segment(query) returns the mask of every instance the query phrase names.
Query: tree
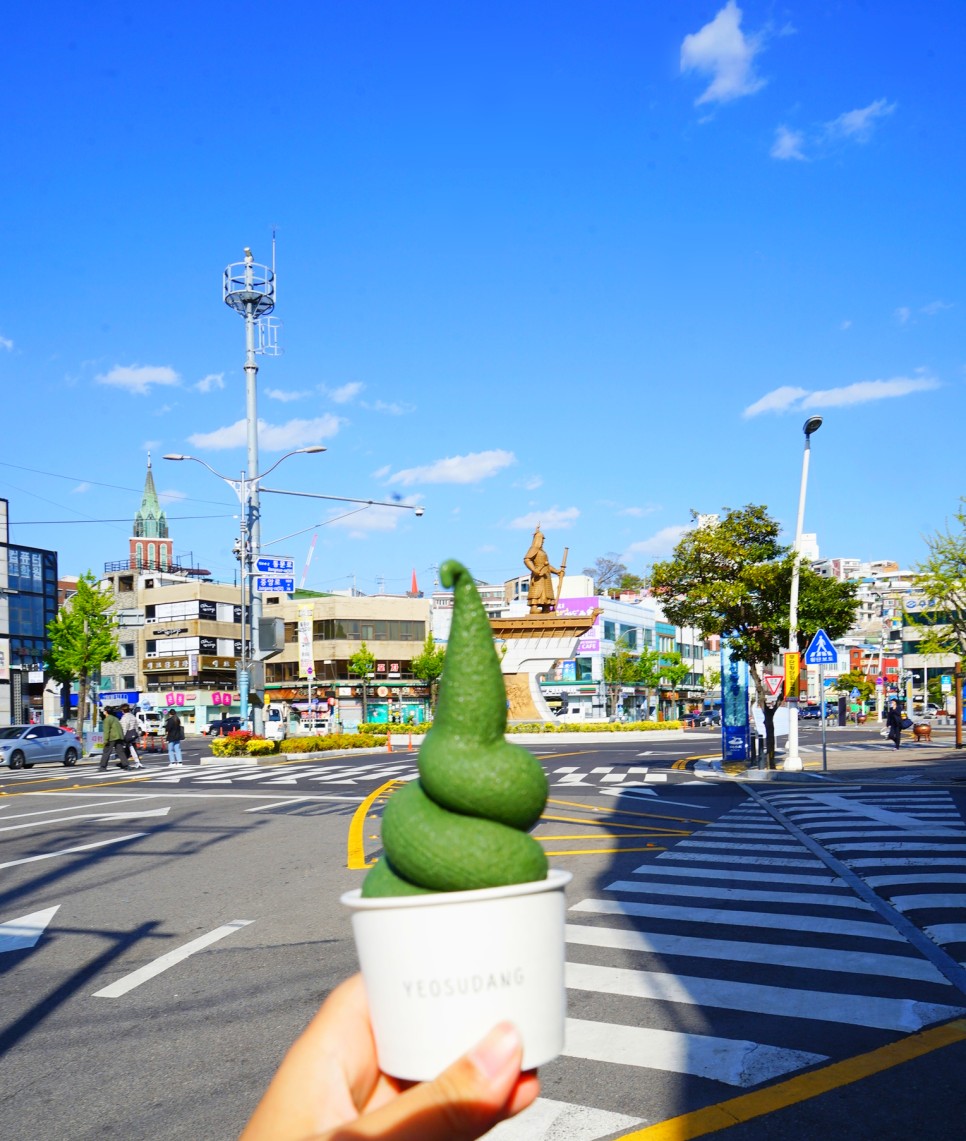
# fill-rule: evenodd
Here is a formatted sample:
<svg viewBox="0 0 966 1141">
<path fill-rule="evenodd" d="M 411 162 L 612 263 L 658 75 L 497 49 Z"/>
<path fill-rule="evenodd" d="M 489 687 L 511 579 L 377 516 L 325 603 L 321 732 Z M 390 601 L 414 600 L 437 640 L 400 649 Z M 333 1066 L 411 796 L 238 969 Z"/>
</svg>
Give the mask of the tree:
<svg viewBox="0 0 966 1141">
<path fill-rule="evenodd" d="M 658 652 L 659 661 L 656 668 L 659 676 L 659 683 L 663 683 L 675 691 L 685 679 L 690 671 L 689 665 L 683 661 L 681 653 L 677 650 Z"/>
<path fill-rule="evenodd" d="M 90 678 L 99 673 L 103 663 L 119 660 L 116 621 L 110 611 L 113 600 L 112 594 L 101 590 L 92 571 L 88 570 L 79 577 L 76 592 L 47 626 L 51 645 L 45 660 L 52 675 L 63 684 L 77 680 L 78 685 L 77 734 L 81 737 L 86 716 Z"/>
<path fill-rule="evenodd" d="M 363 641 L 358 651 L 349 658 L 348 669 L 351 674 L 361 677 L 362 681 L 363 715 L 363 722 L 367 722 L 368 718 L 367 697 L 368 681 L 373 675 L 376 658 L 369 650 L 365 641 Z"/>
<path fill-rule="evenodd" d="M 422 652 L 411 659 L 411 670 L 415 677 L 426 682 L 429 686 L 430 692 L 430 716 L 435 711 L 438 694 L 439 679 L 443 670 L 445 655 L 445 648 L 437 646 L 430 631 L 426 637 Z"/>
<path fill-rule="evenodd" d="M 861 670 L 857 669 L 836 676 L 832 686 L 837 692 L 848 695 L 856 688 L 859 692 L 859 699 L 863 702 L 867 702 L 873 699 L 875 691 L 875 686 Z"/>
<path fill-rule="evenodd" d="M 921 616 L 907 615 L 910 624 L 926 626 L 925 634 L 918 646 L 919 652 L 926 654 L 954 654 L 961 657 L 966 653 L 966 497 L 961 497 L 958 511 L 953 515 L 959 530 L 954 529 L 947 523 L 945 530 L 926 537 L 928 556 L 924 562 L 914 567 L 914 583 L 927 599 L 935 599 L 937 608 Z"/>
<path fill-rule="evenodd" d="M 615 651 L 603 659 L 602 672 L 609 701 L 610 716 L 617 716 L 623 687 L 636 682 L 638 675 L 638 659 L 629 653 L 626 642 L 619 638 L 615 644 Z"/>
<path fill-rule="evenodd" d="M 763 712 L 769 760 L 774 760 L 774 708 L 765 703 L 764 667 L 778 657 L 787 642 L 793 556 L 789 548 L 779 542 L 779 526 L 761 505 L 749 505 L 739 509 L 727 509 L 720 520 L 693 527 L 682 536 L 670 559 L 653 565 L 649 583 L 670 622 L 699 629 L 703 636 L 727 635 L 732 658 L 747 662 L 754 683 L 757 702 Z M 856 584 L 826 580 L 802 566 L 800 575 L 798 647 L 804 649 L 817 629 L 823 627 L 832 639 L 844 634 L 851 625 L 858 605 L 855 599 Z M 692 512 L 696 524 L 699 513 Z"/>
<path fill-rule="evenodd" d="M 652 689 L 656 689 L 660 686 L 661 678 L 661 656 L 659 651 L 645 647 L 637 660 L 637 670 L 636 683 L 644 689 L 646 706 L 650 711 L 650 693 Z"/>
<path fill-rule="evenodd" d="M 617 554 L 610 551 L 607 555 L 597 558 L 592 567 L 585 567 L 583 573 L 594 579 L 596 592 L 603 594 L 620 585 L 623 579 L 628 573 L 626 565 L 619 561 Z"/>
</svg>

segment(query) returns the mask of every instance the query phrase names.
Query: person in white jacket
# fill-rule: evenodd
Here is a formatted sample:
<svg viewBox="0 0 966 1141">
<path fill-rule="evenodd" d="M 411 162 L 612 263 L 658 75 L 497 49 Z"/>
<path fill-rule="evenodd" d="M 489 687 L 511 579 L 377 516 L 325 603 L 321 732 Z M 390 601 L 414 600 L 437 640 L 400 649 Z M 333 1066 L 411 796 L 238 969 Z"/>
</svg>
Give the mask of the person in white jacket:
<svg viewBox="0 0 966 1141">
<path fill-rule="evenodd" d="M 137 739 L 139 735 L 139 728 L 137 720 L 129 705 L 125 704 L 122 708 L 121 726 L 123 733 L 123 743 L 127 752 L 128 760 L 133 763 L 133 767 L 137 769 L 143 767 L 136 747 Z"/>
</svg>

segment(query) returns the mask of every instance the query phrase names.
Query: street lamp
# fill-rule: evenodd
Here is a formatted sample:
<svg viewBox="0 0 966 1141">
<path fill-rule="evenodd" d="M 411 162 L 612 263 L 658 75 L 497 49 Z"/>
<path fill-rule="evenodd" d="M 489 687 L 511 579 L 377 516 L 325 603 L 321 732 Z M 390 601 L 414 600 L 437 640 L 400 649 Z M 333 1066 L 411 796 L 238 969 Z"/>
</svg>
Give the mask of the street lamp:
<svg viewBox="0 0 966 1141">
<path fill-rule="evenodd" d="M 240 535 L 237 544 L 236 554 L 240 561 L 241 573 L 242 684 L 240 688 L 241 716 L 243 721 L 247 720 L 248 706 L 248 670 L 252 661 L 259 660 L 257 643 L 258 621 L 261 615 L 261 599 L 252 588 L 251 576 L 260 548 L 260 532 L 255 505 L 260 482 L 290 456 L 301 454 L 318 454 L 327 450 L 324 446 L 312 445 L 287 452 L 261 474 L 251 475 L 242 470 L 237 481 L 218 471 L 201 458 L 182 454 L 165 454 L 163 459 L 173 461 L 190 461 L 197 462 L 231 487 L 238 497 L 240 505 Z M 250 631 L 246 653 L 246 580 L 248 580 L 248 624 Z M 254 714 L 256 732 L 261 730 L 261 708 L 256 706 Z"/>
<path fill-rule="evenodd" d="M 798 654 L 797 634 L 798 628 L 798 606 L 802 533 L 803 529 L 807 481 L 810 453 L 810 437 L 822 426 L 823 420 L 821 416 L 812 416 L 805 421 L 803 428 L 805 439 L 798 510 L 793 551 L 794 558 L 792 572 L 789 617 L 789 653 Z M 803 767 L 798 748 L 798 692 L 788 694 L 788 739 L 783 769 L 787 771 L 801 771 Z"/>
</svg>

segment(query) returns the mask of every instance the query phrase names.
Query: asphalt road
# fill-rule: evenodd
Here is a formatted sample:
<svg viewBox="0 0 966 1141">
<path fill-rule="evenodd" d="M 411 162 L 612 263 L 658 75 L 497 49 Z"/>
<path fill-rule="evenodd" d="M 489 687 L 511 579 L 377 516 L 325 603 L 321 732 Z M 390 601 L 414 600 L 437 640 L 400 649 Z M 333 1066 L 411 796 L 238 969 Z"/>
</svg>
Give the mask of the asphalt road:
<svg viewBox="0 0 966 1141">
<path fill-rule="evenodd" d="M 956 785 L 852 780 L 848 785 L 700 782 L 672 765 L 715 752 L 716 735 L 695 733 L 672 739 L 536 743 L 552 786 L 546 814 L 535 831 L 554 863 L 575 875 L 568 891 L 568 1041 L 566 1055 L 542 1069 L 543 1097 L 529 1118 L 501 1126 L 494 1137 L 572 1140 L 704 1136 L 709 1114 L 731 1123 L 724 1135 L 757 1139 L 847 1134 L 852 1138 L 945 1137 L 964 1107 L 960 1073 L 966 1057 L 966 996 L 954 968 L 966 955 L 963 897 L 966 795 Z M 378 819 L 353 819 L 368 796 L 414 775 L 414 754 L 396 752 L 257 766 L 189 764 L 169 771 L 162 755 L 146 754 L 144 773 L 98 772 L 93 764 L 0 774 L 0 955 L 4 998 L 0 1020 L 0 1136 L 50 1138 L 235 1138 L 284 1050 L 332 986 L 356 968 L 348 916 L 338 902 L 378 851 Z M 858 751 L 875 743 L 863 729 L 842 731 L 837 746 Z"/>
</svg>

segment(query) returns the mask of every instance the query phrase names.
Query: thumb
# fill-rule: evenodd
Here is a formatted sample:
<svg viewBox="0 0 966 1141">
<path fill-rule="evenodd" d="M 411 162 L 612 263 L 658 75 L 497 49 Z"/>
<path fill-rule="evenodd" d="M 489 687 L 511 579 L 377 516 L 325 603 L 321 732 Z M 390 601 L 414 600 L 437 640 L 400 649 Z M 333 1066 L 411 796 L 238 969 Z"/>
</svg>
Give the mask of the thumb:
<svg viewBox="0 0 966 1141">
<path fill-rule="evenodd" d="M 521 1074 L 522 1042 L 518 1031 L 510 1022 L 502 1022 L 479 1043 L 434 1080 L 414 1086 L 380 1109 L 359 1119 L 343 1134 L 337 1131 L 334 1138 L 379 1138 L 394 1141 L 470 1141 L 481 1136 L 498 1123 L 530 1105 L 540 1091 L 536 1073 Z"/>
</svg>

